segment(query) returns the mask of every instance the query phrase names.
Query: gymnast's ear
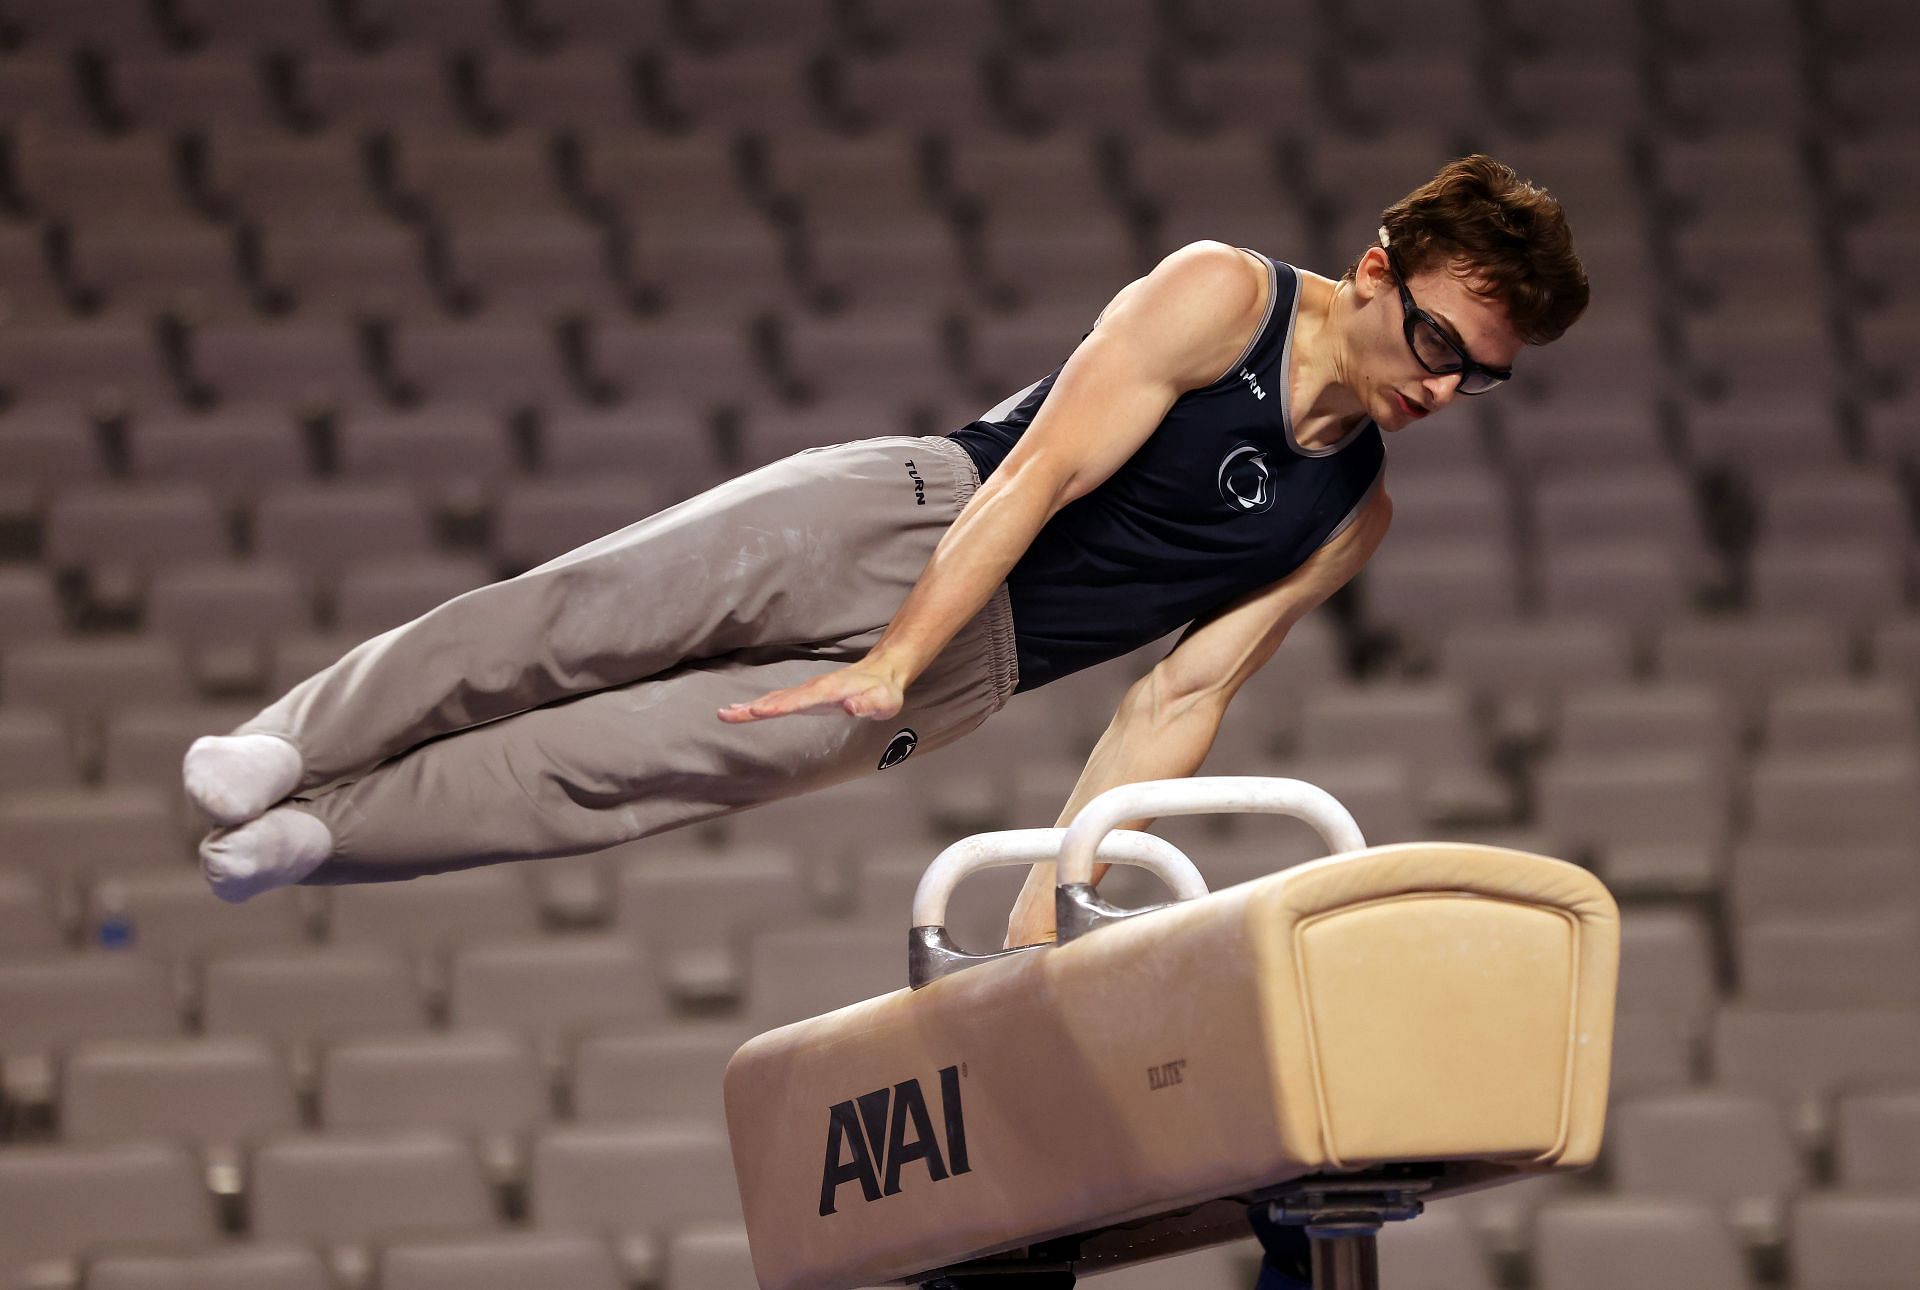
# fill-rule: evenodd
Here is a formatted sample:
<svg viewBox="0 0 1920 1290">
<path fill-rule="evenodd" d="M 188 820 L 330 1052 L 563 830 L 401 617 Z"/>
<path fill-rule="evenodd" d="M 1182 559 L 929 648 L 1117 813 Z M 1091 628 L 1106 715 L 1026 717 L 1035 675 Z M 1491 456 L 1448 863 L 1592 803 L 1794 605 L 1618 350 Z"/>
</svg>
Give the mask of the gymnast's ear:
<svg viewBox="0 0 1920 1290">
<path fill-rule="evenodd" d="M 1369 247 L 1355 264 L 1353 278 L 1357 299 L 1364 305 L 1380 294 L 1394 292 L 1394 287 L 1389 262 L 1385 250 L 1377 245 Z"/>
</svg>

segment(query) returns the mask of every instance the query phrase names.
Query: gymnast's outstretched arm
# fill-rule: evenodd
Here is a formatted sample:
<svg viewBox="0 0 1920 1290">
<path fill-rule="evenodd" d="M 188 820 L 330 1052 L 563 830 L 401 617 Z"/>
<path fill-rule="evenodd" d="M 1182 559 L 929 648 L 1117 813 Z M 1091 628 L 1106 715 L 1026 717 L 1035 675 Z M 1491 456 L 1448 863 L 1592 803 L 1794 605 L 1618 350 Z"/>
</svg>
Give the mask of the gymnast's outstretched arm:
<svg viewBox="0 0 1920 1290">
<path fill-rule="evenodd" d="M 1122 288 L 1068 360 L 1033 423 L 952 524 L 884 635 L 861 661 L 800 686 L 720 710 L 721 721 L 743 722 L 804 712 L 842 710 L 856 716 L 884 721 L 899 711 L 904 691 L 960 629 L 979 612 L 1054 513 L 1106 480 L 1148 439 L 1181 393 L 1213 383 L 1243 350 L 1262 320 L 1267 275 L 1246 254 L 1219 242 L 1198 242 L 1171 253 L 1146 276 Z"/>
<path fill-rule="evenodd" d="M 1247 679 L 1272 658 L 1294 623 L 1348 582 L 1373 555 L 1391 522 L 1391 501 L 1382 488 L 1366 503 L 1357 518 L 1288 577 L 1239 599 L 1190 627 L 1169 655 L 1129 688 L 1109 726 L 1094 749 L 1057 823 L 1065 827 L 1088 801 L 1113 787 L 1147 780 L 1190 776 L 1202 766 L 1231 700 Z M 1011 913 L 1007 946 L 1049 941 L 1054 937 L 1053 864 L 1034 865 Z M 1137 819 L 1120 827 L 1143 830 L 1151 821 Z M 1107 866 L 1096 866 L 1096 882 Z"/>
</svg>

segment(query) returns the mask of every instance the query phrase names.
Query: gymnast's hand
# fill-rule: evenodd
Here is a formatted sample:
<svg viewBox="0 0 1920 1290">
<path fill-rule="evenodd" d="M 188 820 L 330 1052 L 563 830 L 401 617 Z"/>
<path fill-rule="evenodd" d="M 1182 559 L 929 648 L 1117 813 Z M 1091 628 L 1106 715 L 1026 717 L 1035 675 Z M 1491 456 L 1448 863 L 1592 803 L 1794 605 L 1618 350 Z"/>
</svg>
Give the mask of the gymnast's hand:
<svg viewBox="0 0 1920 1290">
<path fill-rule="evenodd" d="M 903 687 L 891 669 L 866 660 L 824 674 L 804 684 L 775 691 L 750 702 L 730 705 L 717 711 L 721 722 L 739 724 L 775 717 L 800 714 L 829 714 L 840 712 L 870 720 L 886 720 L 898 714 L 904 703 Z"/>
</svg>

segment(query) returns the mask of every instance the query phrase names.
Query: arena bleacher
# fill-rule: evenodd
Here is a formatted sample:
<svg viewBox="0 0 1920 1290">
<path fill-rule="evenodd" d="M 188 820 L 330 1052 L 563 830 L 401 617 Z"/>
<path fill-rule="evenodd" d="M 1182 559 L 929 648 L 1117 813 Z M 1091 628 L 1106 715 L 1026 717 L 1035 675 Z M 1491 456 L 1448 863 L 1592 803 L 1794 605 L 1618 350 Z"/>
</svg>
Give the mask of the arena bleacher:
<svg viewBox="0 0 1920 1290">
<path fill-rule="evenodd" d="M 1374 842 L 1454 837 L 1519 846 L 1593 866 L 1624 904 L 1624 949 L 1612 1116 L 1599 1170 L 1442 1202 L 1382 1235 L 1383 1280 L 1400 1290 L 1910 1290 L 1920 1263 L 1920 619 L 1913 597 L 1920 389 L 1920 9 L 1890 0 L 397 0 L 0 0 L 0 1286 L 71 1290 L 729 1290 L 753 1285 L 719 1104 L 719 1070 L 746 1035 L 903 985 L 908 902 L 921 865 L 965 832 L 1052 823 L 1117 698 L 1151 651 L 1021 697 L 960 746 L 841 789 L 593 856 L 384 885 L 275 892 L 233 908 L 207 895 L 179 782 L 180 756 L 370 635 L 797 448 L 891 433 L 944 434 L 1060 364 L 1115 290 L 1187 241 L 1218 238 L 1337 276 L 1372 240 L 1379 210 L 1462 151 L 1489 151 L 1564 199 L 1594 304 L 1561 344 L 1526 354 L 1514 387 L 1391 440 L 1394 531 L 1358 585 L 1304 624 L 1239 698 L 1206 771 L 1298 775 L 1340 796 Z M 1304 826 L 1256 817 L 1163 824 L 1217 886 L 1314 856 Z M 1251 1243 L 1112 1274 L 1111 1290 L 1250 1286 Z M 961 889 L 953 918 L 963 945 L 997 946 L 1019 874 L 996 872 Z"/>
</svg>

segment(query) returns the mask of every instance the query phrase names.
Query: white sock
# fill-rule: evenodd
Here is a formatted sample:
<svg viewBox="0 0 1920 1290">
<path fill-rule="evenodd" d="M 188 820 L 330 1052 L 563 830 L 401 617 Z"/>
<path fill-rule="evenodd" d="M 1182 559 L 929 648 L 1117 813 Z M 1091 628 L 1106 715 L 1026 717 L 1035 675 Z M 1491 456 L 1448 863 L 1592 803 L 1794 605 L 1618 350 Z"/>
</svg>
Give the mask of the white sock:
<svg viewBox="0 0 1920 1290">
<path fill-rule="evenodd" d="M 192 743 L 183 760 L 183 780 L 188 797 L 219 824 L 236 825 L 257 817 L 298 788 L 304 769 L 302 758 L 293 743 L 268 733 L 201 737 Z"/>
<path fill-rule="evenodd" d="M 214 893 L 223 900 L 237 903 L 266 890 L 292 885 L 317 868 L 333 851 L 333 836 L 321 819 L 294 807 L 280 807 L 237 827 L 217 830 L 205 837 L 199 848 L 203 872 Z"/>
</svg>

